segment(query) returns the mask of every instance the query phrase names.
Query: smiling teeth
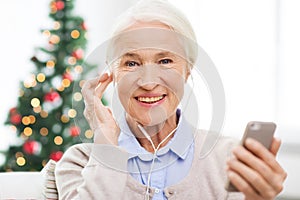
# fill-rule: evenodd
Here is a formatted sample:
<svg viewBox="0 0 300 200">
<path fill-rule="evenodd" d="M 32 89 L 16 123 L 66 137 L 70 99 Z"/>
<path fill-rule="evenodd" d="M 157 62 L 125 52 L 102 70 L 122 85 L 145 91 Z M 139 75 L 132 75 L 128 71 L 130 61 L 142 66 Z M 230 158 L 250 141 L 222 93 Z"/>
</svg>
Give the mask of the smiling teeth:
<svg viewBox="0 0 300 200">
<path fill-rule="evenodd" d="M 158 101 L 164 98 L 162 97 L 164 96 L 160 96 L 158 97 L 138 97 L 138 101 L 149 103 L 153 103 Z"/>
</svg>

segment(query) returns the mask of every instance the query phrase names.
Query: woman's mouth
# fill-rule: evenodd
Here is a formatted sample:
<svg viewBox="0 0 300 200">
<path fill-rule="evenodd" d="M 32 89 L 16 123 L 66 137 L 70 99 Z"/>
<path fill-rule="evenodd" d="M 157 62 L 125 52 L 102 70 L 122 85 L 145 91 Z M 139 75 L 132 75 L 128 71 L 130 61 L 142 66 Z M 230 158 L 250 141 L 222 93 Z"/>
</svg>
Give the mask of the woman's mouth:
<svg viewBox="0 0 300 200">
<path fill-rule="evenodd" d="M 141 96 L 135 97 L 136 100 L 142 103 L 150 104 L 154 104 L 162 100 L 167 95 L 163 94 L 165 95 L 155 96 Z"/>
</svg>

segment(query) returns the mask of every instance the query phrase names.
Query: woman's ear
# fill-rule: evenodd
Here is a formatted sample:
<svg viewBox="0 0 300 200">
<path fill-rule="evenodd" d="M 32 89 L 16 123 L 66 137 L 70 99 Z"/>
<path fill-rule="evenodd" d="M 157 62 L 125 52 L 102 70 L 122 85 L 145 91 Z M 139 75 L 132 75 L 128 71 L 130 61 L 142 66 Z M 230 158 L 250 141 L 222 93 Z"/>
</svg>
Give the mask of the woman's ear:
<svg viewBox="0 0 300 200">
<path fill-rule="evenodd" d="M 112 81 L 114 87 L 116 83 L 116 79 L 115 74 L 113 71 L 110 71 L 110 76 L 112 76 Z"/>
<path fill-rule="evenodd" d="M 186 83 L 191 73 L 191 69 L 190 71 L 191 68 L 188 64 L 186 67 L 185 81 Z"/>
<path fill-rule="evenodd" d="M 115 75 L 113 69 L 112 64 L 109 64 L 108 61 L 105 61 L 106 66 L 107 68 L 107 72 L 109 76 L 112 76 L 113 82 L 114 85 L 115 83 Z"/>
</svg>

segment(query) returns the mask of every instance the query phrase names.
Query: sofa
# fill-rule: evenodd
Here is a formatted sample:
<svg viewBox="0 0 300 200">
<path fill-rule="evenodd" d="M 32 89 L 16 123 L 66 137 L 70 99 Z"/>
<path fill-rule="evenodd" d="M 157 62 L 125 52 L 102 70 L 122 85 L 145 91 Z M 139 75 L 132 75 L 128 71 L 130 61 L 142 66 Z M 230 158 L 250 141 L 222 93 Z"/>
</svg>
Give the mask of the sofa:
<svg viewBox="0 0 300 200">
<path fill-rule="evenodd" d="M 43 194 L 44 174 L 41 172 L 6 172 L 4 173 L 0 173 L 0 199 L 43 199 Z"/>
<path fill-rule="evenodd" d="M 0 199 L 7 199 L 11 200 L 16 199 L 29 200 L 27 199 L 34 200 L 39 200 L 46 199 L 50 200 L 58 199 L 58 196 L 56 188 L 54 173 L 55 166 L 56 162 L 52 160 L 49 160 L 45 167 L 39 172 L 4 172 L 0 173 Z"/>
<path fill-rule="evenodd" d="M 52 160 L 49 160 L 45 167 L 39 172 L 10 172 L 0 173 L 0 200 L 11 200 L 15 199 L 22 200 L 53 200 L 58 199 L 58 195 L 56 187 L 54 172 L 56 162 Z M 282 200 L 294 199 L 293 200 L 299 199 L 300 194 L 298 185 L 294 184 L 300 177 L 296 175 L 288 177 L 296 180 L 288 181 L 286 182 L 285 189 L 277 199 Z M 292 163 L 297 159 L 294 158 L 288 161 L 293 164 L 294 168 L 293 169 L 298 170 L 298 166 L 296 162 Z M 292 171 L 292 169 L 287 168 L 288 171 Z M 286 161 L 282 163 L 287 163 Z"/>
</svg>

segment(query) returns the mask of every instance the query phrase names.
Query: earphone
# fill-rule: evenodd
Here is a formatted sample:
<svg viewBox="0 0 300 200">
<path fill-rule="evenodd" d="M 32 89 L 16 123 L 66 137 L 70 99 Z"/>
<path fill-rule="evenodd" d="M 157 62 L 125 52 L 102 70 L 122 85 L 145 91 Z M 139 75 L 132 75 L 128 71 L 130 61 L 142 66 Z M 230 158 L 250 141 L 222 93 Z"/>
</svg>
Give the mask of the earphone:
<svg viewBox="0 0 300 200">
<path fill-rule="evenodd" d="M 143 127 L 139 124 L 137 125 L 140 130 L 146 138 L 151 144 L 153 149 L 154 149 L 154 152 L 150 169 L 148 176 L 147 184 L 146 189 L 146 194 L 145 199 L 148 200 L 150 199 L 150 184 L 151 174 L 153 170 L 154 164 L 155 159 L 157 155 L 157 152 L 160 146 L 177 130 L 177 127 L 170 132 L 157 146 L 156 148 L 150 136 Z"/>
</svg>

